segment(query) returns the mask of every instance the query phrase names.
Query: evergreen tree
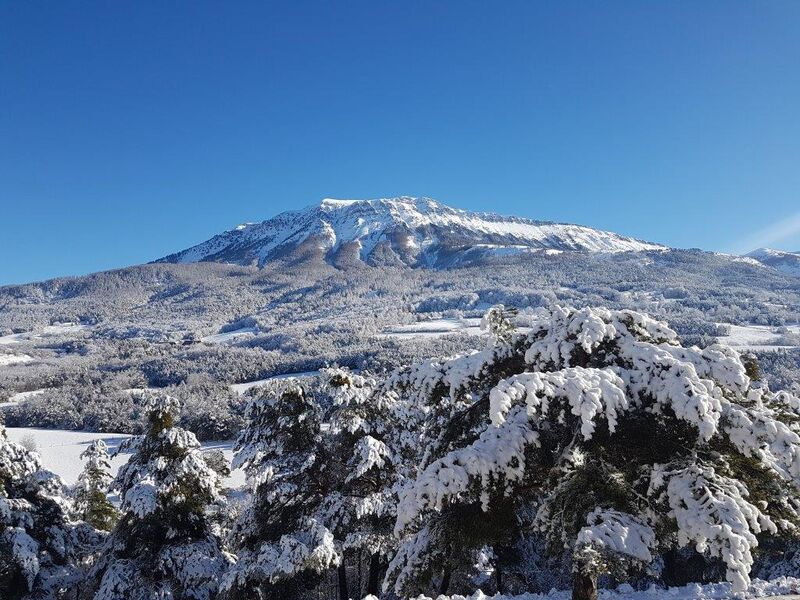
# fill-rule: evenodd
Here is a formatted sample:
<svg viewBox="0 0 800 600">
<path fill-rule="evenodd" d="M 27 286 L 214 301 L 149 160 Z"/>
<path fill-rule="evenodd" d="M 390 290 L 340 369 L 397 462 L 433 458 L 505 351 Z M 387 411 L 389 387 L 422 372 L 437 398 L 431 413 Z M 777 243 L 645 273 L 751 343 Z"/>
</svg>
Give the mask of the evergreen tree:
<svg viewBox="0 0 800 600">
<path fill-rule="evenodd" d="M 281 600 L 295 596 L 319 583 L 320 575 L 341 564 L 341 554 L 334 541 L 333 534 L 319 518 L 319 507 L 330 491 L 328 458 L 322 443 L 322 412 L 317 402 L 292 380 L 251 400 L 247 409 L 248 424 L 237 442 L 234 467 L 244 467 L 253 490 L 253 501 L 235 526 L 232 537 L 239 551 L 239 561 L 225 576 L 223 587 L 231 597 Z"/>
<path fill-rule="evenodd" d="M 396 530 L 404 539 L 390 567 L 387 583 L 399 593 L 425 586 L 441 539 L 457 544 L 496 546 L 498 536 L 528 529 L 540 532 L 554 554 L 570 548 L 574 574 L 573 598 L 596 598 L 597 575 L 608 571 L 619 577 L 633 568 L 655 568 L 658 558 L 671 548 L 687 546 L 722 562 L 734 593 L 746 589 L 758 537 L 796 527 L 800 478 L 799 399 L 785 392 L 772 393 L 762 384 L 751 381 L 737 352 L 721 346 L 682 348 L 674 330 L 635 311 L 554 308 L 541 313 L 529 332 L 515 336 L 490 351 L 417 368 L 416 391 L 439 390 L 446 383 L 449 398 L 469 398 L 470 405 L 451 419 L 446 439 L 414 481 L 401 492 Z M 467 540 L 458 538 L 466 523 L 479 525 Z M 481 420 L 463 418 L 469 412 L 483 415 Z M 482 529 L 481 522 L 501 525 Z"/>
<path fill-rule="evenodd" d="M 506 307 L 501 303 L 490 308 L 485 314 L 481 322 L 481 328 L 489 332 L 495 342 L 509 342 L 516 329 L 513 321 L 519 311 L 513 307 Z"/>
<path fill-rule="evenodd" d="M 71 523 L 68 518 L 70 507 L 63 482 L 54 474 L 42 469 L 38 456 L 18 444 L 8 441 L 4 427 L 0 425 L 0 598 L 11 600 L 26 598 L 41 600 L 73 598 L 80 581 L 82 565 L 90 560 L 99 538 L 94 530 L 84 523 Z"/>
<path fill-rule="evenodd" d="M 355 374 L 344 368 L 323 369 L 326 386 L 332 394 L 334 404 L 327 436 L 331 448 L 328 454 L 331 458 L 329 477 L 333 488 L 321 506 L 322 519 L 332 531 L 345 557 L 353 557 L 349 562 L 358 561 L 366 556 L 367 578 L 365 593 L 375 595 L 380 591 L 381 573 L 387 560 L 394 552 L 396 541 L 392 533 L 396 512 L 398 484 L 401 480 L 403 454 L 398 434 L 404 430 L 399 400 L 396 394 L 384 392 L 373 377 Z M 340 598 L 349 597 L 344 587 L 340 592 Z M 340 576 L 340 586 L 344 586 L 345 580 L 343 572 Z M 362 590 L 356 590 L 359 596 Z"/>
<path fill-rule="evenodd" d="M 122 515 L 109 537 L 91 574 L 91 596 L 96 600 L 152 600 L 163 598 L 179 600 L 209 600 L 217 595 L 219 579 L 232 560 L 225 551 L 209 517 L 209 506 L 223 501 L 219 476 L 204 460 L 196 437 L 192 433 L 174 426 L 180 409 L 178 400 L 164 394 L 148 393 L 146 400 L 149 427 L 146 434 L 122 445 L 121 451 L 129 449 L 134 453 L 120 470 L 111 487 L 120 494 Z"/>
<path fill-rule="evenodd" d="M 77 519 L 85 521 L 98 530 L 109 531 L 113 528 L 119 516 L 118 512 L 108 499 L 106 493 L 112 481 L 110 459 L 105 442 L 101 440 L 96 440 L 79 456 L 87 462 L 79 477 L 73 493 L 74 497 L 73 513 Z"/>
</svg>

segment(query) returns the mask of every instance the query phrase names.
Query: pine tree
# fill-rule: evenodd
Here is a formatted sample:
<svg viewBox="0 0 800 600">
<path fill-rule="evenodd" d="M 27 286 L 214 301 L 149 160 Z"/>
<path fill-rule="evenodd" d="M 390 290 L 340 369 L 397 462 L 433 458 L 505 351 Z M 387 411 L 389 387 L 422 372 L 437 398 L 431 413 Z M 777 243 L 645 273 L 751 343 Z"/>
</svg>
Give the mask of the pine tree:
<svg viewBox="0 0 800 600">
<path fill-rule="evenodd" d="M 98 530 L 109 531 L 113 528 L 119 517 L 119 513 L 108 499 L 106 493 L 112 481 L 110 459 L 105 442 L 101 440 L 96 440 L 81 454 L 81 458 L 86 460 L 86 464 L 79 477 L 73 493 L 74 497 L 73 513 L 77 519 L 85 521 Z"/>
<path fill-rule="evenodd" d="M 273 599 L 290 598 L 319 583 L 321 574 L 339 566 L 342 556 L 334 541 L 333 534 L 319 518 L 318 509 L 329 492 L 328 461 L 322 442 L 322 412 L 317 402 L 293 381 L 288 381 L 250 401 L 247 411 L 248 424 L 237 442 L 234 467 L 244 467 L 253 490 L 253 501 L 235 526 L 232 537 L 238 550 L 239 561 L 225 576 L 223 587 L 230 597 Z"/>
<path fill-rule="evenodd" d="M 495 342 L 509 342 L 516 329 L 513 321 L 519 311 L 514 307 L 506 307 L 501 303 L 490 308 L 485 314 L 481 322 L 481 328 L 489 332 Z"/>
<path fill-rule="evenodd" d="M 752 382 L 737 352 L 722 346 L 681 348 L 677 334 L 665 325 L 633 311 L 553 308 L 542 312 L 528 333 L 516 335 L 491 350 L 416 369 L 416 390 L 445 392 L 451 404 L 455 398 L 469 399 L 469 405 L 451 419 L 448 434 L 416 478 L 400 495 L 396 530 L 404 539 L 389 569 L 389 581 L 398 593 L 423 586 L 430 573 L 428 566 L 441 538 L 466 544 L 495 546 L 501 526 L 458 540 L 465 522 L 508 524 L 508 535 L 523 527 L 540 532 L 554 554 L 571 548 L 575 599 L 596 598 L 597 575 L 609 571 L 619 578 L 632 569 L 653 568 L 669 548 L 688 546 L 723 563 L 734 593 L 746 589 L 758 537 L 795 528 L 800 486 L 800 400 L 785 392 L 771 393 L 764 384 Z M 465 418 L 470 413 L 483 415 L 481 419 Z"/>
<path fill-rule="evenodd" d="M 94 530 L 84 523 L 71 523 L 68 518 L 70 507 L 63 482 L 54 474 L 42 469 L 38 456 L 21 445 L 8 441 L 4 427 L 0 423 L 0 532 L 0 598 L 11 600 L 25 598 L 50 599 L 75 597 L 71 594 L 79 587 L 82 565 L 89 560 L 100 539 Z"/>
<path fill-rule="evenodd" d="M 120 494 L 122 515 L 109 537 L 91 574 L 91 598 L 98 600 L 146 600 L 169 597 L 178 600 L 210 600 L 217 595 L 219 578 L 232 561 L 217 535 L 209 517 L 209 506 L 224 502 L 219 476 L 204 460 L 196 437 L 191 433 L 175 426 L 180 407 L 178 401 L 164 394 L 148 393 L 145 398 L 149 426 L 146 434 L 123 444 L 122 450 L 132 449 L 133 455 L 120 470 L 111 487 Z"/>
<path fill-rule="evenodd" d="M 377 595 L 380 590 L 381 572 L 386 561 L 394 552 L 396 541 L 392 533 L 396 512 L 398 484 L 401 480 L 403 453 L 398 438 L 404 427 L 402 411 L 396 394 L 383 392 L 376 380 L 368 375 L 359 375 L 342 368 L 323 369 L 326 386 L 332 394 L 334 403 L 327 436 L 331 448 L 328 454 L 331 458 L 329 477 L 333 488 L 321 506 L 322 519 L 332 531 L 345 556 L 349 554 L 359 560 L 363 554 L 367 557 L 367 575 L 366 594 Z M 340 598 L 349 597 L 345 589 L 340 589 Z"/>
</svg>

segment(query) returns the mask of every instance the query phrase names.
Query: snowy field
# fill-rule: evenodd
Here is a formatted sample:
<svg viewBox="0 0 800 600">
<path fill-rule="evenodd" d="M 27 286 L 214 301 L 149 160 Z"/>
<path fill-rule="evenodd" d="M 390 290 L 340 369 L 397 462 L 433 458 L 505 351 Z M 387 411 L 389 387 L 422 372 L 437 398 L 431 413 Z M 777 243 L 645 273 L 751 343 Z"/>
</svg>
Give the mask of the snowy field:
<svg viewBox="0 0 800 600">
<path fill-rule="evenodd" d="M 411 324 L 398 326 L 383 332 L 383 337 L 392 338 L 423 337 L 437 337 L 450 334 L 461 333 L 472 335 L 481 335 L 484 333 L 480 328 L 481 318 L 475 318 L 451 319 L 443 318 L 419 322 Z"/>
<path fill-rule="evenodd" d="M 233 391 L 240 395 L 257 386 L 266 384 L 271 381 L 294 379 L 303 379 L 318 376 L 320 371 L 305 371 L 301 372 L 283 374 L 269 377 L 264 379 L 248 382 L 236 384 L 232 384 L 230 387 Z"/>
<path fill-rule="evenodd" d="M 7 336 L 0 336 L 0 345 L 8 345 L 38 340 L 47 338 L 67 335 L 79 332 L 88 328 L 89 326 L 76 323 L 61 323 L 48 326 L 40 330 L 36 331 L 6 335 Z"/>
<path fill-rule="evenodd" d="M 7 407 L 25 401 L 29 399 L 37 396 L 45 392 L 44 388 L 39 390 L 36 390 L 24 392 L 20 392 L 11 396 L 7 402 L 0 404 L 0 408 Z"/>
<path fill-rule="evenodd" d="M 126 434 L 83 432 L 29 428 L 6 428 L 9 440 L 19 443 L 25 440 L 33 440 L 45 468 L 57 474 L 69 485 L 74 484 L 83 468 L 83 462 L 79 456 L 94 440 L 101 439 L 107 444 L 110 453 L 114 452 L 124 440 L 130 436 Z M 228 460 L 232 459 L 233 442 L 207 442 L 202 445 L 204 450 L 221 449 Z M 244 471 L 236 470 L 225 481 L 226 487 L 237 488 L 245 484 Z M 116 475 L 119 468 L 128 461 L 129 455 L 124 453 L 112 458 L 112 475 Z"/>
<path fill-rule="evenodd" d="M 685 586 L 666 589 L 654 587 L 644 591 L 635 591 L 626 583 L 614 590 L 599 590 L 599 600 L 722 600 L 736 598 L 752 599 L 759 598 L 768 598 L 774 600 L 800 600 L 800 579 L 783 577 L 769 582 L 754 579 L 745 596 L 736 596 L 731 593 L 729 583 L 720 583 L 704 585 L 692 584 Z M 546 594 L 526 594 L 514 596 L 502 595 L 488 596 L 479 591 L 469 596 L 456 595 L 435 597 L 420 596 L 415 600 L 571 600 L 571 591 L 552 591 Z"/>
<path fill-rule="evenodd" d="M 800 336 L 800 326 L 792 326 L 784 328 L 787 332 L 783 334 L 777 332 L 775 327 L 758 325 L 749 325 L 745 326 L 720 324 L 730 328 L 730 334 L 717 338 L 718 342 L 739 349 L 744 349 L 758 351 L 773 351 L 798 347 L 798 344 L 786 345 L 779 344 L 780 339 L 786 335 Z"/>
<path fill-rule="evenodd" d="M 201 338 L 201 342 L 213 345 L 220 345 L 236 343 L 248 339 L 252 338 L 260 331 L 256 328 L 252 327 L 245 327 L 233 331 L 206 336 Z"/>
<path fill-rule="evenodd" d="M 0 366 L 8 366 L 33 362 L 36 360 L 32 356 L 24 354 L 0 354 Z"/>
</svg>

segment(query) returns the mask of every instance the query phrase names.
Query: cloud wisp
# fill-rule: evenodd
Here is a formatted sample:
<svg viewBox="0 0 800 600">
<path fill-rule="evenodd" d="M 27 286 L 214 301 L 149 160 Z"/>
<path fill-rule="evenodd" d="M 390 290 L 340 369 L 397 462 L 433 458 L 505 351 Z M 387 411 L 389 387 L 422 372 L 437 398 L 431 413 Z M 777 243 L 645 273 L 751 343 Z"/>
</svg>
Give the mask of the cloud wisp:
<svg viewBox="0 0 800 600">
<path fill-rule="evenodd" d="M 800 235 L 800 212 L 780 220 L 738 241 L 734 245 L 734 251 L 738 254 L 743 254 L 762 247 L 770 247 L 787 239 L 795 236 Z"/>
</svg>

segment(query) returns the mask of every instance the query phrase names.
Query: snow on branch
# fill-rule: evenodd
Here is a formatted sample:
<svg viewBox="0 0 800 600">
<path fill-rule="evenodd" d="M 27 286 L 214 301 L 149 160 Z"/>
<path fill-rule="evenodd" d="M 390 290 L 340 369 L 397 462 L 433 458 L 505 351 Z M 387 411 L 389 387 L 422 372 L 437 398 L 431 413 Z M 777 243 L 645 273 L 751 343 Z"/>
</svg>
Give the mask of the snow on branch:
<svg viewBox="0 0 800 600">
<path fill-rule="evenodd" d="M 762 532 L 777 533 L 777 528 L 773 521 L 747 500 L 747 488 L 740 482 L 721 475 L 713 467 L 693 464 L 686 467 L 673 470 L 656 465 L 651 476 L 651 493 L 664 488 L 663 495 L 678 526 L 678 543 L 683 546 L 693 543 L 697 551 L 721 558 L 727 566 L 726 578 L 730 581 L 735 592 L 744 592 L 750 583 L 749 572 L 753 562 L 751 550 L 758 545 L 757 534 Z"/>
</svg>

